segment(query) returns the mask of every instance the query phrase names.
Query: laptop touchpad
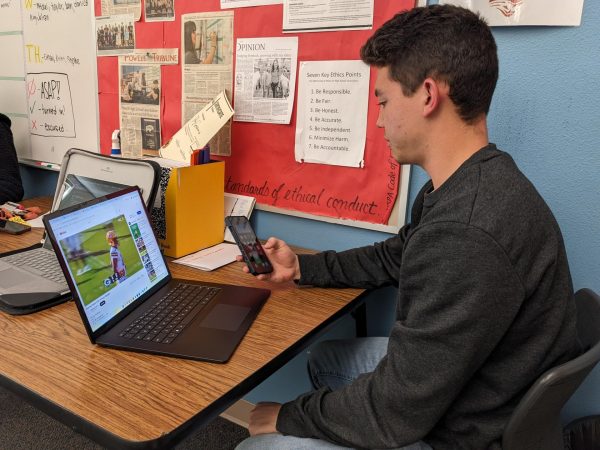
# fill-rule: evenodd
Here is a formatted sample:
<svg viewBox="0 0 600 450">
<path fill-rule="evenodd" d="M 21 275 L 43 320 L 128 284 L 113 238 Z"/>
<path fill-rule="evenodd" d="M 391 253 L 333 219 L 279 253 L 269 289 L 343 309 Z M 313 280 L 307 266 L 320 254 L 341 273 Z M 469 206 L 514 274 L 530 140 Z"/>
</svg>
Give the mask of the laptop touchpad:
<svg viewBox="0 0 600 450">
<path fill-rule="evenodd" d="M 236 331 L 239 327 L 250 310 L 251 308 L 219 303 L 215 306 L 203 320 L 199 326 L 218 329 L 229 331 Z"/>
<path fill-rule="evenodd" d="M 11 268 L 6 270 L 0 270 L 0 286 L 3 288 L 11 288 L 22 284 L 24 285 L 29 282 L 31 282 L 31 276 L 28 274 Z"/>
</svg>

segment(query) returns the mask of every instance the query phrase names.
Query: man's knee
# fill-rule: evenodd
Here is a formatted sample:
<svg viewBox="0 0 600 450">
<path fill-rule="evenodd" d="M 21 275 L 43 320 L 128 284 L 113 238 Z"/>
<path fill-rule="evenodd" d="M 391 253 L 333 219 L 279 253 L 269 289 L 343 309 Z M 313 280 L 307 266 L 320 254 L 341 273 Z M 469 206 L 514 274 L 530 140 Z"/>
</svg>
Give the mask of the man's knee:
<svg viewBox="0 0 600 450">
<path fill-rule="evenodd" d="M 317 344 L 311 349 L 308 355 L 308 367 L 311 380 L 316 388 L 327 386 L 336 389 L 348 383 L 363 373 L 372 371 L 387 352 L 388 338 L 380 337 L 368 337 L 368 338 L 334 340 L 323 341 Z"/>
</svg>

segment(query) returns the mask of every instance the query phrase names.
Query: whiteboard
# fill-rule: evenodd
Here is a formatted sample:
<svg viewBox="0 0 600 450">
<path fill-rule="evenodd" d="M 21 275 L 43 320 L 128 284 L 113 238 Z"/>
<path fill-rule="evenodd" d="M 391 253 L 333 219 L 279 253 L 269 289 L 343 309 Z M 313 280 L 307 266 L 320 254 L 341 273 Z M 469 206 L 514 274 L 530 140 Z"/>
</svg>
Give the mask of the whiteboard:
<svg viewBox="0 0 600 450">
<path fill-rule="evenodd" d="M 23 50 L 23 42 L 21 12 L 21 6 L 19 0 L 0 0 L 0 61 L 3 61 L 0 65 L 0 112 L 8 116 L 12 122 L 11 129 L 14 137 L 15 145 L 18 150 L 20 158 L 27 157 L 30 152 L 30 141 L 28 125 L 27 103 L 25 93 L 25 70 Z"/>
<path fill-rule="evenodd" d="M 23 30 L 23 51 L 25 66 L 25 90 L 30 140 L 30 150 L 26 155 L 18 151 L 21 158 L 60 164 L 66 151 L 73 147 L 99 152 L 98 100 L 96 54 L 94 28 L 94 5 L 92 0 L 22 0 L 21 11 Z"/>
</svg>

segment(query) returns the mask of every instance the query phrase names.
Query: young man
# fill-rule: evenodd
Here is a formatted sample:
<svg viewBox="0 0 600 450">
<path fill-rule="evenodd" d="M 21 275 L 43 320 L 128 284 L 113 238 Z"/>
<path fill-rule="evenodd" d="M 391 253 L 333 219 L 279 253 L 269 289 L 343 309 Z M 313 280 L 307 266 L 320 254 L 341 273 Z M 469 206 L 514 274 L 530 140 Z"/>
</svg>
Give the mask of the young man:
<svg viewBox="0 0 600 450">
<path fill-rule="evenodd" d="M 397 319 L 389 337 L 324 343 L 312 350 L 309 363 L 316 390 L 285 404 L 259 404 L 251 416 L 250 438 L 238 448 L 339 448 L 331 443 L 351 448 L 500 449 L 504 426 L 524 393 L 544 371 L 577 355 L 573 294 L 566 254 L 559 227 L 548 207 L 511 158 L 488 141 L 486 120 L 498 74 L 496 46 L 489 27 L 473 12 L 449 5 L 435 5 L 399 14 L 377 30 L 360 51 L 363 61 L 377 68 L 375 91 L 380 108 L 377 125 L 383 129 L 393 157 L 401 164 L 419 164 L 432 178 L 421 190 L 412 209 L 411 222 L 396 236 L 371 246 L 338 253 L 330 251 L 310 256 L 296 256 L 284 242 L 271 237 L 264 247 L 276 270 L 259 278 L 276 282 L 298 280 L 302 285 L 373 288 L 392 284 L 399 287 Z"/>
</svg>

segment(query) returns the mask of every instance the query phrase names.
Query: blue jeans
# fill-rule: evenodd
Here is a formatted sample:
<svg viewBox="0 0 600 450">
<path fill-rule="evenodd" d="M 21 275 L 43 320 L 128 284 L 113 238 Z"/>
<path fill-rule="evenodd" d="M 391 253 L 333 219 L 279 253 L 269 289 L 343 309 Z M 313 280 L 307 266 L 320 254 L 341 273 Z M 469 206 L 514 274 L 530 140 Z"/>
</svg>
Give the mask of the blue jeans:
<svg viewBox="0 0 600 450">
<path fill-rule="evenodd" d="M 308 356 L 308 365 L 310 377 L 315 388 L 327 386 L 334 390 L 350 383 L 360 375 L 372 371 L 387 352 L 388 338 L 380 337 L 370 337 L 368 338 L 324 341 L 314 346 Z M 237 446 L 235 450 L 265 450 L 269 449 L 286 450 L 320 450 L 325 449 L 342 450 L 347 448 L 323 440 L 282 435 L 278 433 L 253 436 L 245 440 Z M 422 442 L 417 442 L 397 450 L 431 450 L 430 446 Z"/>
</svg>

